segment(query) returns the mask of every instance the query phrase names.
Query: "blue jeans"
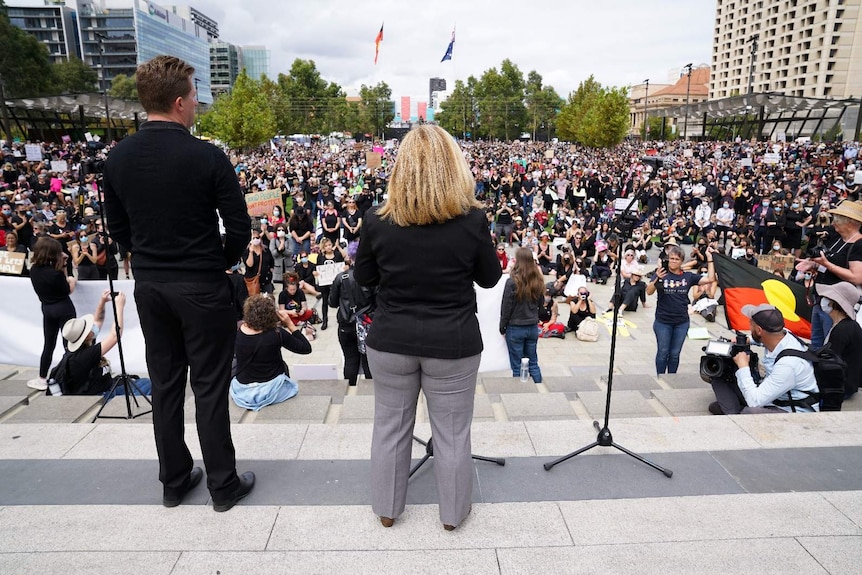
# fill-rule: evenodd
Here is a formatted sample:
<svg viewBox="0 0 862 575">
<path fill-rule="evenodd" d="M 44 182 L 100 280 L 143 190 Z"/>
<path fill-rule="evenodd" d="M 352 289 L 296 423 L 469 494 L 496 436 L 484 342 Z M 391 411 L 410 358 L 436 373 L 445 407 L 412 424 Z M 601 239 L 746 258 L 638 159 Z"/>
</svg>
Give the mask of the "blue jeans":
<svg viewBox="0 0 862 575">
<path fill-rule="evenodd" d="M 136 395 L 152 396 L 152 387 L 151 380 L 147 378 L 140 378 L 135 380 L 131 380 L 135 387 L 130 386 L 130 390 Z M 116 387 L 113 397 L 124 395 L 125 391 L 125 386 L 121 384 Z M 106 397 L 110 390 L 103 393 Z M 140 393 L 137 391 L 140 390 Z"/>
<path fill-rule="evenodd" d="M 657 350 L 655 362 L 657 374 L 670 373 L 676 373 L 679 365 L 680 353 L 689 328 L 689 320 L 676 324 L 668 324 L 655 320 L 653 327 L 657 344 Z"/>
<path fill-rule="evenodd" d="M 538 325 L 517 326 L 513 325 L 508 325 L 505 336 L 507 344 L 510 364 L 514 377 L 520 376 L 521 360 L 525 356 L 529 361 L 529 373 L 535 383 L 542 383 L 542 375 L 538 364 L 537 351 L 537 344 L 539 333 Z"/>
<path fill-rule="evenodd" d="M 812 306 L 811 323 L 811 349 L 818 350 L 823 347 L 827 335 L 832 327 L 833 322 L 830 316 L 820 308 L 819 301 L 819 296 L 814 306 Z"/>
</svg>

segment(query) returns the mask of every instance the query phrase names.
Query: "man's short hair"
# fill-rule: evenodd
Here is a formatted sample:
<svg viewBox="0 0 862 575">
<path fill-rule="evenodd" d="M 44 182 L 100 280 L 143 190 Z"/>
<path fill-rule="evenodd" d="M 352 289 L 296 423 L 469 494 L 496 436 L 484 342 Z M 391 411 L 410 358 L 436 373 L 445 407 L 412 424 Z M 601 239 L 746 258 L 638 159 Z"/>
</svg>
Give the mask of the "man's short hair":
<svg viewBox="0 0 862 575">
<path fill-rule="evenodd" d="M 148 113 L 156 112 L 166 113 L 171 111 L 174 102 L 177 98 L 187 96 L 191 89 L 190 79 L 194 75 L 195 69 L 184 61 L 173 56 L 160 55 L 139 66 L 136 71 L 136 84 L 140 103 Z"/>
</svg>

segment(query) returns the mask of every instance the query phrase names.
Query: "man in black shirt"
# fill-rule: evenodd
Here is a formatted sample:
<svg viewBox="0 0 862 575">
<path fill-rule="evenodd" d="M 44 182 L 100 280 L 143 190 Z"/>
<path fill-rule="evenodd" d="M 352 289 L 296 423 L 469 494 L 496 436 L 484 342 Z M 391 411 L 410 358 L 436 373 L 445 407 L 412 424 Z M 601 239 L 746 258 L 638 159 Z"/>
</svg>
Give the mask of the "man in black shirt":
<svg viewBox="0 0 862 575">
<path fill-rule="evenodd" d="M 153 385 L 153 420 L 165 506 L 175 507 L 202 478 L 201 468 L 195 468 L 184 438 L 183 404 L 188 371 L 195 399 L 197 428 L 214 510 L 227 511 L 254 488 L 254 473 L 248 472 L 238 478 L 228 411 L 228 393 L 236 327 L 231 284 L 224 270 L 235 265 L 249 241 L 251 225 L 234 167 L 221 150 L 192 136 L 187 130 L 193 125 L 197 101 L 192 67 L 176 57 L 158 56 L 137 68 L 136 78 L 139 100 L 148 113 L 148 121 L 133 135 L 124 139 L 111 150 L 104 168 L 104 201 L 108 226 L 119 245 L 130 251 L 136 280 L 135 297 L 145 339 L 148 369 Z M 219 214 L 226 230 L 222 245 L 218 223 Z"/>
</svg>

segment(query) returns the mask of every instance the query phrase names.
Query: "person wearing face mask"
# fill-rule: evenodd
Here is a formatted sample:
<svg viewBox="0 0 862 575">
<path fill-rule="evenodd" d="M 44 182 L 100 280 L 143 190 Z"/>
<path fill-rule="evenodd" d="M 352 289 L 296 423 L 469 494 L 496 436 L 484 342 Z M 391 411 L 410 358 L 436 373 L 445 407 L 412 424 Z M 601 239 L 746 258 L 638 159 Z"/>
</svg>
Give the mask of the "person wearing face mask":
<svg viewBox="0 0 862 575">
<path fill-rule="evenodd" d="M 821 297 L 820 304 L 821 310 L 829 314 L 833 325 L 826 338 L 825 343 L 830 345 L 831 350 L 846 362 L 846 377 L 844 383 L 844 400 L 848 399 L 856 393 L 862 384 L 862 356 L 859 352 L 862 348 L 862 327 L 857 323 L 855 307 L 859 299 L 859 292 L 857 288 L 848 282 L 841 282 L 826 286 L 819 286 L 818 291 Z M 825 398 L 821 409 L 825 410 L 840 410 L 841 403 Z"/>
<path fill-rule="evenodd" d="M 332 199 L 328 199 L 320 213 L 320 222 L 323 233 L 323 237 L 328 239 L 333 243 L 339 242 L 341 231 L 341 218 L 339 213 L 335 206 L 335 201 Z"/>
<path fill-rule="evenodd" d="M 280 224 L 284 223 L 285 219 L 281 207 L 277 206 L 272 209 L 272 215 L 269 219 L 269 226 L 276 227 Z"/>
<path fill-rule="evenodd" d="M 765 375 L 757 385 L 752 374 L 748 352 L 739 352 L 732 358 L 737 367 L 735 384 L 722 378 L 714 379 L 712 385 L 717 400 L 709 405 L 709 411 L 714 414 L 765 413 L 810 412 L 819 411 L 819 392 L 812 363 L 802 358 L 791 356 L 782 357 L 778 362 L 778 355 L 785 349 L 804 351 L 806 346 L 792 334 L 785 330 L 784 318 L 778 309 L 769 304 L 745 305 L 741 311 L 750 321 L 751 338 L 756 342 L 762 343 L 767 350 L 761 361 Z"/>
<path fill-rule="evenodd" d="M 755 250 L 761 254 L 768 250 L 770 245 L 766 238 L 768 228 L 776 226 L 776 215 L 769 197 L 765 196 L 762 200 L 759 206 L 756 206 L 753 213 L 754 225 Z"/>
<path fill-rule="evenodd" d="M 275 290 L 272 284 L 272 272 L 274 265 L 273 259 L 269 249 L 264 249 L 260 235 L 259 230 L 253 230 L 251 240 L 242 257 L 242 260 L 245 265 L 245 272 L 244 276 L 249 294 L 254 296 L 258 293 L 271 293 Z"/>
<path fill-rule="evenodd" d="M 323 298 L 317 288 L 316 273 L 316 264 L 311 261 L 307 252 L 303 251 L 299 255 L 298 261 L 295 270 L 299 277 L 299 284 L 300 288 L 305 294 L 315 296 L 319 299 Z"/>
<path fill-rule="evenodd" d="M 566 327 L 566 331 L 571 332 L 576 332 L 581 323 L 587 318 L 596 318 L 596 307 L 595 303 L 590 296 L 589 290 L 584 286 L 578 288 L 577 297 L 567 297 L 567 302 L 569 305 L 569 315 Z"/>
<path fill-rule="evenodd" d="M 95 242 L 91 241 L 92 237 L 87 235 L 85 231 L 82 231 L 76 241 L 72 244 L 71 251 L 72 260 L 77 269 L 79 280 L 96 280 L 100 279 L 96 263 L 97 263 L 98 248 Z"/>
<path fill-rule="evenodd" d="M 268 247 L 273 260 L 273 282 L 281 284 L 284 273 L 293 269 L 293 255 L 290 249 L 290 244 L 286 225 L 283 221 L 275 226 L 275 233 L 271 235 Z"/>
<path fill-rule="evenodd" d="M 775 216 L 775 223 L 768 222 L 766 231 L 764 235 L 764 250 L 771 249 L 775 243 L 779 243 L 783 244 L 784 238 L 784 231 L 786 223 L 786 208 L 782 199 L 772 201 L 772 206 Z"/>
<path fill-rule="evenodd" d="M 721 206 L 716 212 L 716 229 L 719 238 L 721 238 L 723 247 L 726 245 L 728 237 L 731 234 L 733 225 L 736 218 L 735 212 L 732 208 L 729 200 L 725 199 L 722 202 Z"/>
<path fill-rule="evenodd" d="M 785 236 L 783 246 L 792 252 L 797 258 L 801 257 L 801 246 L 804 229 L 812 221 L 813 217 L 805 211 L 801 202 L 798 198 L 794 198 L 790 203 L 790 209 L 786 211 L 784 228 Z"/>
</svg>

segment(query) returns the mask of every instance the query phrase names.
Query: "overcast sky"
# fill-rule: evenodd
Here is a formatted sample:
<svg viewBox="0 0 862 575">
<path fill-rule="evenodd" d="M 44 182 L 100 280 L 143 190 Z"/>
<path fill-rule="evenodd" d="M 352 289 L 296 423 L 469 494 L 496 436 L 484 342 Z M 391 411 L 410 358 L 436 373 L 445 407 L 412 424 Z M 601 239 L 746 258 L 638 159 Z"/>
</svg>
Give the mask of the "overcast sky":
<svg viewBox="0 0 862 575">
<path fill-rule="evenodd" d="M 404 96 L 427 100 L 429 77 L 445 77 L 451 90 L 455 79 L 465 79 L 472 74 L 478 78 L 486 69 L 499 66 L 503 59 L 510 58 L 525 74 L 534 69 L 564 97 L 592 73 L 601 84 L 619 86 L 639 84 L 648 77 L 652 84 L 667 83 L 669 72 L 690 63 L 710 64 L 716 0 L 523 0 L 435 0 L 423 2 L 407 0 L 195 0 L 189 4 L 219 22 L 221 40 L 240 45 L 263 44 L 271 51 L 270 76 L 287 73 L 294 58 L 313 59 L 323 78 L 339 83 L 351 96 L 357 94 L 360 85 L 385 81 L 392 89 L 394 99 Z M 457 27 L 453 61 L 439 63 L 451 38 L 453 27 Z M 383 21 L 385 26 L 378 64 L 374 65 L 374 40 Z"/>
</svg>

